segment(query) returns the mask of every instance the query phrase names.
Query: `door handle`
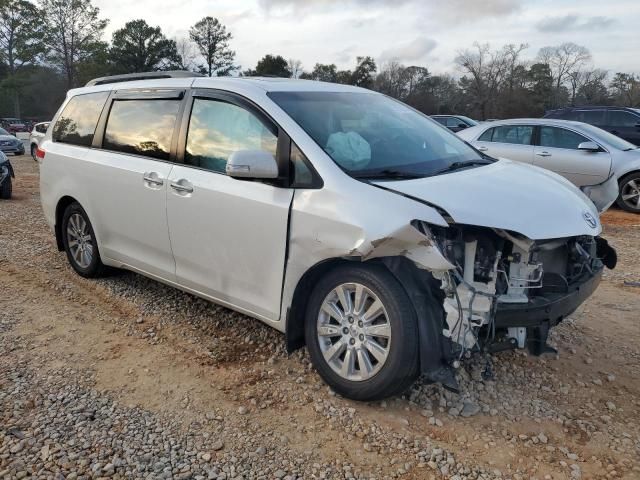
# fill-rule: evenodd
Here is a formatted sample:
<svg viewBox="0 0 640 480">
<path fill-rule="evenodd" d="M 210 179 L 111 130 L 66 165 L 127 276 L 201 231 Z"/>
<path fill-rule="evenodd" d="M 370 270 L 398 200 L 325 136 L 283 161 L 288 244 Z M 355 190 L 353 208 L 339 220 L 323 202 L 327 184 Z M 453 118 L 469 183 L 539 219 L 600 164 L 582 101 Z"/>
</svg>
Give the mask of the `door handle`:
<svg viewBox="0 0 640 480">
<path fill-rule="evenodd" d="M 158 186 L 162 186 L 164 183 L 163 179 L 158 177 L 160 176 L 155 172 L 148 172 L 143 175 L 143 180 L 148 183 L 154 185 Z"/>
<path fill-rule="evenodd" d="M 547 157 L 551 156 L 551 153 L 544 151 L 543 152 L 539 152 L 535 154 L 542 157 Z"/>
<path fill-rule="evenodd" d="M 187 181 L 183 179 L 182 179 L 177 182 L 170 182 L 170 184 L 171 188 L 181 193 L 192 193 L 194 189 L 192 185 Z"/>
<path fill-rule="evenodd" d="M 484 152 L 488 150 L 488 147 L 484 146 L 479 146 L 476 148 L 480 151 Z"/>
</svg>

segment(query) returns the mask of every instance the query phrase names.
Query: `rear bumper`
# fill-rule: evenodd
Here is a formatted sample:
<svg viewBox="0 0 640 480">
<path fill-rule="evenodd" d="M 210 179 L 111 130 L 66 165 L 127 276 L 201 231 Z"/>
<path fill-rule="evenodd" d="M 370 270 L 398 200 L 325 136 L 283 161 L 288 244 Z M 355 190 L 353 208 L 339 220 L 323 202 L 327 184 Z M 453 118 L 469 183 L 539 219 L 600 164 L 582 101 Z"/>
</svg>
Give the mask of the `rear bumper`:
<svg viewBox="0 0 640 480">
<path fill-rule="evenodd" d="M 578 308 L 596 289 L 602 279 L 602 266 L 581 282 L 577 282 L 568 288 L 566 292 L 560 293 L 549 293 L 531 298 L 527 304 L 498 303 L 495 319 L 496 328 L 521 327 L 536 327 L 545 324 L 551 326 L 557 325 L 560 321 Z"/>
</svg>

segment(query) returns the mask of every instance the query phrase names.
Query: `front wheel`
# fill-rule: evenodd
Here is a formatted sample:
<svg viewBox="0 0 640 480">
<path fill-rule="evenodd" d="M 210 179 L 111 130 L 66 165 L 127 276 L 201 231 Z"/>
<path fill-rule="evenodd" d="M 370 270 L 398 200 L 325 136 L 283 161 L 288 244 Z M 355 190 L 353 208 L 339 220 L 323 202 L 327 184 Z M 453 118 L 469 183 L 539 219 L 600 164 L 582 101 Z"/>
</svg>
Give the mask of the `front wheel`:
<svg viewBox="0 0 640 480">
<path fill-rule="evenodd" d="M 418 331 L 415 311 L 404 289 L 388 270 L 380 265 L 365 265 L 355 264 L 338 267 L 321 279 L 312 292 L 308 305 L 305 328 L 306 343 L 313 363 L 323 380 L 338 393 L 345 397 L 356 400 L 376 400 L 400 393 L 410 386 L 418 375 Z"/>
<path fill-rule="evenodd" d="M 620 208 L 633 213 L 640 213 L 640 172 L 634 172 L 623 178 L 620 182 L 620 192 L 617 203 Z"/>
</svg>

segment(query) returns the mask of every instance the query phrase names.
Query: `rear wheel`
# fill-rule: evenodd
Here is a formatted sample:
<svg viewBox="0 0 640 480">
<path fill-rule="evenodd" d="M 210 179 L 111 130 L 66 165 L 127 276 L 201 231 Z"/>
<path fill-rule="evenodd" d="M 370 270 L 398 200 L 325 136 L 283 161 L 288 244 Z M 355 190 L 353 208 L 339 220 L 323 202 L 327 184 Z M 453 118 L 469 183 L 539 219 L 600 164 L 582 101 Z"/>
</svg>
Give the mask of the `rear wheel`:
<svg viewBox="0 0 640 480">
<path fill-rule="evenodd" d="M 0 198 L 3 199 L 11 199 L 12 195 L 12 180 L 11 176 L 8 176 L 0 188 Z"/>
<path fill-rule="evenodd" d="M 62 221 L 62 233 L 64 248 L 69 262 L 74 270 L 83 277 L 90 278 L 96 278 L 102 276 L 105 272 L 106 268 L 101 261 L 96 239 L 92 226 L 86 213 L 79 203 L 72 203 L 65 210 Z"/>
<path fill-rule="evenodd" d="M 30 149 L 33 160 L 37 162 L 37 154 L 36 156 L 37 146 L 34 144 L 32 144 Z"/>
<path fill-rule="evenodd" d="M 321 279 L 312 292 L 308 305 L 305 329 L 306 342 L 312 360 L 321 377 L 338 393 L 345 397 L 357 400 L 376 400 L 402 392 L 412 384 L 418 373 L 418 342 L 416 314 L 402 286 L 385 268 L 379 265 L 345 265 L 334 270 Z"/>
<path fill-rule="evenodd" d="M 635 213 L 640 213 L 640 172 L 634 172 L 624 177 L 620 182 L 620 193 L 617 202 L 619 207 L 627 211 Z"/>
</svg>

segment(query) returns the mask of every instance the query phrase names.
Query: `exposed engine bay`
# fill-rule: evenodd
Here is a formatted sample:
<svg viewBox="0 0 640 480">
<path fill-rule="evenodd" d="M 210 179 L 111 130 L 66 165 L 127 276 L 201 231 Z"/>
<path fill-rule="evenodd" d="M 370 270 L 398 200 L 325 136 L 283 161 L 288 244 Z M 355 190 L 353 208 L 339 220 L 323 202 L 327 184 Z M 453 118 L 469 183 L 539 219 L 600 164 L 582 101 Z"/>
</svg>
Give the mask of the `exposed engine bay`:
<svg viewBox="0 0 640 480">
<path fill-rule="evenodd" d="M 507 349 L 528 347 L 532 353 L 538 354 L 554 350 L 546 344 L 549 329 L 575 310 L 584 294 L 576 294 L 585 284 L 593 283 L 593 288 L 583 288 L 589 295 L 598 284 L 603 265 L 613 268 L 616 262 L 615 251 L 600 237 L 584 236 L 533 241 L 516 233 L 498 229 L 453 224 L 447 228 L 413 224 L 424 233 L 430 233 L 443 254 L 456 268 L 435 275 L 440 279 L 445 296 L 443 304 L 445 315 L 442 334 L 451 341 L 453 358 L 462 358 L 465 354 L 475 351 L 493 352 Z"/>
</svg>

